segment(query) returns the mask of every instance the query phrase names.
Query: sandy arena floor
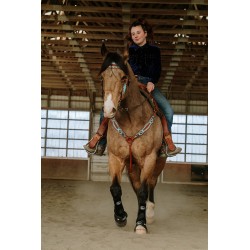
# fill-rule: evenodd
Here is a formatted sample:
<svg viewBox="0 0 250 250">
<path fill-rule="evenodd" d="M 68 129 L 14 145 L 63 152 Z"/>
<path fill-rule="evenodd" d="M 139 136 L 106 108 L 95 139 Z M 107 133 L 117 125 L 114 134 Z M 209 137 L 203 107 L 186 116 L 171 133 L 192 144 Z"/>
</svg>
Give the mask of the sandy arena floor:
<svg viewBox="0 0 250 250">
<path fill-rule="evenodd" d="M 113 201 L 109 190 L 110 182 L 75 181 L 43 180 L 41 189 L 42 201 L 42 219 L 41 223 L 42 239 L 42 250 L 105 250 L 120 249 L 139 250 L 143 249 L 160 250 L 204 250 L 208 249 L 208 186 L 181 185 L 169 184 L 157 184 L 155 191 L 155 199 L 156 203 L 155 212 L 155 220 L 154 224 L 148 226 L 149 233 L 146 235 L 138 235 L 134 233 L 134 229 L 137 211 L 137 199 L 129 183 L 122 183 L 122 188 L 123 194 L 122 199 L 124 207 L 128 215 L 127 225 L 122 228 L 117 227 L 113 218 Z"/>
</svg>

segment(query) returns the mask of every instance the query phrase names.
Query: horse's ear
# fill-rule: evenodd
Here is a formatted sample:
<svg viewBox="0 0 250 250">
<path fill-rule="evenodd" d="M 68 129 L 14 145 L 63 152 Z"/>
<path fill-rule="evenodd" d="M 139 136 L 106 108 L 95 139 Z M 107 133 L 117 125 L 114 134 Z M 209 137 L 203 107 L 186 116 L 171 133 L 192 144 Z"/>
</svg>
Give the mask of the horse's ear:
<svg viewBox="0 0 250 250">
<path fill-rule="evenodd" d="M 129 57 L 129 54 L 127 49 L 125 49 L 123 55 L 124 64 L 127 65 Z"/>
<path fill-rule="evenodd" d="M 104 57 L 107 55 L 108 51 L 106 47 L 105 42 L 103 42 L 101 48 L 101 55 Z"/>
<path fill-rule="evenodd" d="M 127 65 L 129 57 L 129 44 L 127 41 L 125 44 L 125 48 L 123 54 L 123 58 L 125 65 Z"/>
</svg>

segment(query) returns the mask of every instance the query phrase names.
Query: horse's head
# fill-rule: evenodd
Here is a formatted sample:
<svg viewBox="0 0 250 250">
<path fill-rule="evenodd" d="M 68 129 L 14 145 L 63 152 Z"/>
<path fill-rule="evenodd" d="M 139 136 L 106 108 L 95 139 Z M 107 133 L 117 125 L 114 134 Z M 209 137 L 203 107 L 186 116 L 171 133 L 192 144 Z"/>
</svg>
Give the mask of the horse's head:
<svg viewBox="0 0 250 250">
<path fill-rule="evenodd" d="M 100 72 L 102 80 L 104 96 L 104 116 L 108 118 L 113 118 L 115 115 L 121 101 L 126 97 L 128 84 L 128 70 L 125 64 L 124 59 L 119 53 L 115 52 L 108 52 L 104 43 L 103 44 L 101 50 L 102 55 L 105 56 Z"/>
</svg>

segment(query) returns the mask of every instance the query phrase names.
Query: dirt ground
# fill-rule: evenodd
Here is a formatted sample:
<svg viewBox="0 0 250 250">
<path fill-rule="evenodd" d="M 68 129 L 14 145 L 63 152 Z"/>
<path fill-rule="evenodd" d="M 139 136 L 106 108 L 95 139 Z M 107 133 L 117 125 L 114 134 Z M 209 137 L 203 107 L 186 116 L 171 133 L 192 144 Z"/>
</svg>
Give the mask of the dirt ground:
<svg viewBox="0 0 250 250">
<path fill-rule="evenodd" d="M 113 201 L 109 190 L 110 182 L 76 181 L 48 180 L 43 180 L 41 191 L 42 205 L 41 209 L 42 213 L 41 226 L 42 237 L 41 250 L 100 250 L 124 249 L 137 250 L 144 249 L 161 250 L 203 250 L 208 249 L 208 186 L 165 184 L 158 183 L 155 190 L 155 222 L 148 226 L 149 233 L 145 235 L 138 235 L 133 232 L 137 213 L 137 199 L 129 183 L 122 183 L 122 199 L 124 207 L 128 215 L 127 225 L 122 228 L 116 226 L 113 216 Z"/>
</svg>

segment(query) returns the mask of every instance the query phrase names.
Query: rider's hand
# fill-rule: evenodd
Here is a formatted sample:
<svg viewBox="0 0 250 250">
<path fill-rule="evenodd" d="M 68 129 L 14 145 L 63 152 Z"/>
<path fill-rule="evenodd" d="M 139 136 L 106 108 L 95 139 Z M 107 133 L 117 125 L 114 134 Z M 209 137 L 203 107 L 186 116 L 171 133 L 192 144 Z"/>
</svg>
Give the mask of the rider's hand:
<svg viewBox="0 0 250 250">
<path fill-rule="evenodd" d="M 153 91 L 155 86 L 154 85 L 152 82 L 148 82 L 147 85 L 147 90 L 149 93 Z"/>
</svg>

